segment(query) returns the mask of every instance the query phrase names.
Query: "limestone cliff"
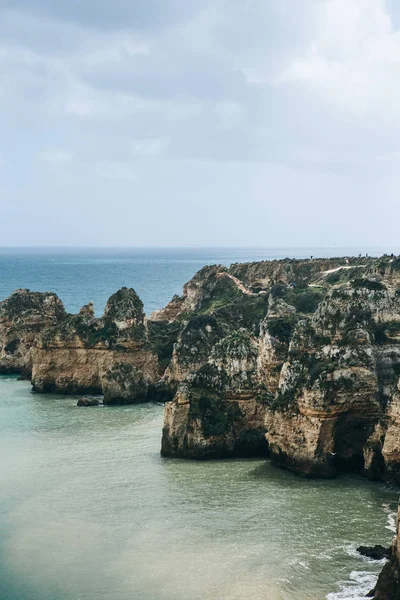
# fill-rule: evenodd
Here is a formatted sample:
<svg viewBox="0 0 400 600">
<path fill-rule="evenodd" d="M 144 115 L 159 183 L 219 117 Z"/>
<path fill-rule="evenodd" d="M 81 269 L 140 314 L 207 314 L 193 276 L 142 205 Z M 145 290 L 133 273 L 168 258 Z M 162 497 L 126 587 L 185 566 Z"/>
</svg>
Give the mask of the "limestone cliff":
<svg viewBox="0 0 400 600">
<path fill-rule="evenodd" d="M 53 326 L 62 321 L 66 315 L 63 305 L 56 294 L 35 292 L 25 289 L 21 289 L 16 291 L 8 298 L 0 303 L 0 373 L 5 374 L 17 373 L 30 378 L 32 355 L 32 349 L 40 332 L 46 327 Z"/>
<path fill-rule="evenodd" d="M 384 567 L 379 577 L 373 596 L 374 600 L 400 600 L 400 531 L 399 527 L 400 507 L 397 523 L 397 532 L 393 543 L 391 557 L 388 563 Z"/>
<path fill-rule="evenodd" d="M 179 386 L 175 399 L 166 405 L 162 449 L 164 455 L 197 458 L 233 455 L 265 454 L 267 450 L 265 439 L 265 417 L 268 405 L 273 399 L 279 384 L 279 375 L 287 356 L 290 338 L 297 319 L 297 314 L 314 310 L 326 291 L 309 288 L 305 280 L 298 290 L 293 277 L 293 260 L 274 264 L 266 278 L 264 270 L 273 263 L 262 263 L 264 289 L 252 290 L 231 271 L 219 266 L 203 268 L 185 288 L 182 298 L 174 298 L 172 303 L 152 317 L 159 321 L 179 320 L 181 325 L 170 362 L 163 380 Z M 255 269 L 256 275 L 247 278 L 246 284 L 255 278 L 261 286 L 259 271 Z M 316 274 L 320 276 L 321 266 L 317 260 Z M 306 280 L 313 270 L 307 270 Z"/>
<path fill-rule="evenodd" d="M 44 330 L 39 337 L 33 355 L 32 383 L 34 391 L 43 392 L 72 393 L 103 393 L 105 404 L 141 401 L 146 398 L 150 387 L 156 383 L 160 376 L 158 359 L 149 342 L 142 303 L 133 289 L 122 288 L 108 300 L 104 314 L 101 318 L 94 318 L 93 309 L 89 306 L 83 307 L 78 315 L 70 315 L 57 325 Z"/>
<path fill-rule="evenodd" d="M 305 475 L 332 476 L 343 470 L 362 471 L 372 478 L 398 479 L 397 468 L 400 457 L 400 443 L 397 424 L 400 412 L 400 261 L 387 257 L 379 259 L 335 259 L 300 261 L 290 260 L 234 265 L 229 269 L 218 266 L 204 268 L 185 286 L 183 297 L 177 297 L 163 310 L 152 316 L 155 322 L 179 325 L 171 359 L 163 379 L 170 386 L 179 386 L 175 400 L 166 406 L 162 448 L 163 454 L 196 457 L 235 454 L 241 438 L 249 431 L 265 432 L 273 462 Z M 210 431 L 206 421 L 218 421 L 220 412 L 226 416 L 218 434 Z M 240 413 L 231 408 L 235 403 L 241 408 Z"/>
<path fill-rule="evenodd" d="M 174 401 L 166 404 L 162 444 L 162 454 L 166 456 L 180 456 L 190 458 L 208 458 L 234 455 L 239 456 L 253 455 L 265 453 L 264 425 L 265 407 L 262 395 L 255 395 L 258 349 L 257 340 L 246 329 L 240 328 L 216 343 L 211 351 L 209 359 L 186 383 L 180 384 Z"/>
<path fill-rule="evenodd" d="M 341 470 L 364 470 L 372 477 L 393 478 L 394 470 L 388 468 L 391 457 L 397 453 L 390 426 L 396 421 L 397 388 L 400 371 L 400 348 L 397 344 L 400 330 L 400 299 L 396 289 L 386 282 L 367 279 L 356 279 L 333 288 L 310 319 L 299 321 L 291 338 L 288 359 L 282 367 L 278 391 L 266 414 L 266 429 L 272 460 L 302 474 L 330 476 Z"/>
</svg>

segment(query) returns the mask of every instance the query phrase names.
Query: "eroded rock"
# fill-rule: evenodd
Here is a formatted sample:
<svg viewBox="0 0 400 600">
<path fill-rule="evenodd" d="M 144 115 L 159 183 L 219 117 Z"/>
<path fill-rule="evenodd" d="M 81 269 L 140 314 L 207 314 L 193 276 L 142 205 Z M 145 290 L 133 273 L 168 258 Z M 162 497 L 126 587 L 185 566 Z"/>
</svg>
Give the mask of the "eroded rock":
<svg viewBox="0 0 400 600">
<path fill-rule="evenodd" d="M 151 347 L 145 325 L 145 318 L 141 301 L 132 289 L 122 288 L 108 300 L 103 317 L 95 319 L 92 308 L 85 307 L 78 315 L 70 315 L 58 325 L 44 330 L 38 339 L 33 355 L 33 364 L 32 379 L 33 389 L 38 392 L 104 394 L 104 403 L 126 403 L 146 400 L 149 384 L 155 385 L 160 376 L 158 357 Z"/>
<path fill-rule="evenodd" d="M 94 398 L 87 397 L 83 397 L 78 400 L 77 405 L 79 407 L 93 407 L 98 406 L 100 405 L 100 401 L 98 399 Z"/>
<path fill-rule="evenodd" d="M 38 337 L 44 328 L 56 325 L 64 320 L 66 316 L 64 306 L 56 294 L 49 292 L 35 292 L 25 289 L 15 291 L 10 297 L 0 303 L 0 374 L 21 374 L 25 379 L 30 377 L 32 366 L 32 351 Z"/>
</svg>

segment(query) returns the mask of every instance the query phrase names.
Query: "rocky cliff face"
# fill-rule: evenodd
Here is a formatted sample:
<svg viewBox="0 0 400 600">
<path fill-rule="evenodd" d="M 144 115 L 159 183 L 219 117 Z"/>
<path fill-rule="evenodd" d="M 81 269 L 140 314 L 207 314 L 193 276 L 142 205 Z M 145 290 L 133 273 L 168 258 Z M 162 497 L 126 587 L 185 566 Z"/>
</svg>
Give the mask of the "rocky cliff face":
<svg viewBox="0 0 400 600">
<path fill-rule="evenodd" d="M 362 471 L 372 478 L 398 480 L 397 468 L 400 456 L 397 422 L 400 416 L 400 262 L 385 257 L 381 259 L 356 259 L 349 265 L 338 259 L 306 261 L 275 261 L 233 266 L 229 269 L 218 266 L 203 269 L 185 287 L 183 297 L 177 297 L 163 310 L 152 316 L 153 321 L 180 324 L 171 359 L 164 376 L 164 381 L 179 388 L 175 399 L 166 406 L 162 450 L 165 455 L 200 457 L 240 453 L 241 442 L 246 436 L 254 442 L 263 430 L 274 462 L 306 476 L 332 476 L 343 470 Z M 219 413 L 226 415 L 220 428 L 211 431 L 207 422 L 220 421 Z M 263 447 L 257 441 L 252 447 Z"/>
<path fill-rule="evenodd" d="M 32 357 L 32 350 L 38 336 L 45 327 L 54 326 L 63 321 L 66 315 L 63 305 L 55 293 L 46 293 L 32 292 L 26 289 L 21 289 L 16 291 L 7 299 L 0 303 L 0 374 L 11 374 L 16 373 L 21 374 L 25 377 L 30 377 Z"/>
<path fill-rule="evenodd" d="M 386 282 L 365 278 L 352 281 L 333 287 L 311 318 L 297 323 L 290 342 L 288 359 L 282 367 L 278 391 L 266 414 L 266 430 L 272 458 L 275 462 L 303 474 L 329 476 L 341 470 L 364 470 L 372 477 L 395 478 L 395 470 L 389 465 L 395 458 L 397 444 L 396 411 L 400 364 L 400 349 L 398 345 L 398 335 L 400 331 L 400 299 L 396 288 Z"/>
<path fill-rule="evenodd" d="M 400 506 L 397 524 L 397 532 L 393 544 L 391 557 L 388 563 L 384 567 L 380 575 L 374 591 L 374 600 L 400 600 L 400 532 L 399 528 Z"/>
<path fill-rule="evenodd" d="M 268 408 L 278 389 L 281 369 L 287 357 L 291 335 L 296 322 L 298 310 L 309 312 L 315 309 L 326 291 L 308 288 L 307 284 L 313 269 L 299 267 L 299 261 L 279 261 L 242 267 L 237 264 L 229 270 L 219 266 L 203 268 L 185 288 L 182 298 L 174 298 L 172 303 L 151 318 L 180 320 L 181 325 L 170 362 L 164 377 L 165 382 L 179 386 L 175 399 L 166 405 L 162 449 L 164 455 L 197 458 L 235 455 L 264 454 L 268 451 L 265 439 L 265 419 Z M 320 275 L 323 265 L 316 261 L 315 275 Z M 303 285 L 296 290 L 296 280 Z"/>
<path fill-rule="evenodd" d="M 166 407 L 162 447 L 163 454 L 198 457 L 265 452 L 268 443 L 270 455 L 276 463 L 306 475 L 332 476 L 343 470 L 361 470 L 373 478 L 399 481 L 400 443 L 398 432 L 400 409 L 400 259 L 351 259 L 351 266 L 342 259 L 268 261 L 227 267 L 220 266 L 204 267 L 164 309 L 145 319 L 142 303 L 133 290 L 124 288 L 110 298 L 102 318 L 95 318 L 92 305 L 84 306 L 78 315 L 67 315 L 55 294 L 39 295 L 20 290 L 0 305 L 1 366 L 21 370 L 32 363 L 32 382 L 35 390 L 69 393 L 104 393 L 105 403 L 133 402 L 151 398 L 174 399 Z"/>
<path fill-rule="evenodd" d="M 43 392 L 72 393 L 104 393 L 104 403 L 122 403 L 146 400 L 149 388 L 156 383 L 160 376 L 158 359 L 150 344 L 146 328 L 142 303 L 133 289 L 123 288 L 109 299 L 103 317 L 95 319 L 92 306 L 84 306 L 78 315 L 70 315 L 57 325 L 44 330 L 39 337 L 33 355 L 32 383 L 34 391 Z"/>
</svg>

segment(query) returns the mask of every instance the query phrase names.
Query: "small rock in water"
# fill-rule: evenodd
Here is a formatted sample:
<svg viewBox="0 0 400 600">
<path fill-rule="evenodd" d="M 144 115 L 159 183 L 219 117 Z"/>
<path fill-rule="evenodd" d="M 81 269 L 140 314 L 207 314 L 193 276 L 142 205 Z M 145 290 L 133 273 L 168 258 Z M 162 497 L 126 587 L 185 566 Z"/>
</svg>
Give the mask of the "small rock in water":
<svg viewBox="0 0 400 600">
<path fill-rule="evenodd" d="M 99 406 L 100 403 L 98 399 L 86 397 L 82 397 L 84 398 L 80 398 L 77 403 L 77 406 L 82 407 L 86 407 Z"/>
<path fill-rule="evenodd" d="M 374 546 L 358 546 L 357 551 L 362 555 L 375 560 L 381 560 L 385 558 L 390 559 L 392 550 L 391 547 L 387 548 L 383 547 L 384 546 L 378 544 Z"/>
</svg>

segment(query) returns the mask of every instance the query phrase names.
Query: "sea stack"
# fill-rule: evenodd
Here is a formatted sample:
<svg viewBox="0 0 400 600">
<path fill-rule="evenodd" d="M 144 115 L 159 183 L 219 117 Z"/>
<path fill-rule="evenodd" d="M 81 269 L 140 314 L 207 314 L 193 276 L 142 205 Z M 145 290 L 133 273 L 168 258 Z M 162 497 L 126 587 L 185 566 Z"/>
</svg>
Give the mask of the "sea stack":
<svg viewBox="0 0 400 600">
<path fill-rule="evenodd" d="M 26 378 L 30 378 L 32 367 L 32 351 L 39 335 L 46 327 L 52 327 L 62 322 L 66 316 L 65 308 L 57 295 L 51 292 L 33 292 L 27 289 L 18 289 L 5 300 L 0 303 L 0 374 L 19 374 Z"/>
<path fill-rule="evenodd" d="M 150 345 L 146 329 L 142 302 L 133 289 L 123 288 L 108 299 L 104 315 L 100 318 L 95 318 L 93 310 L 89 307 L 84 307 L 78 315 L 70 315 L 57 325 L 44 330 L 39 337 L 33 355 L 32 383 L 34 391 L 41 392 L 85 394 L 104 394 L 104 404 L 139 402 L 146 399 L 149 386 L 154 385 L 160 377 L 158 358 Z"/>
</svg>

